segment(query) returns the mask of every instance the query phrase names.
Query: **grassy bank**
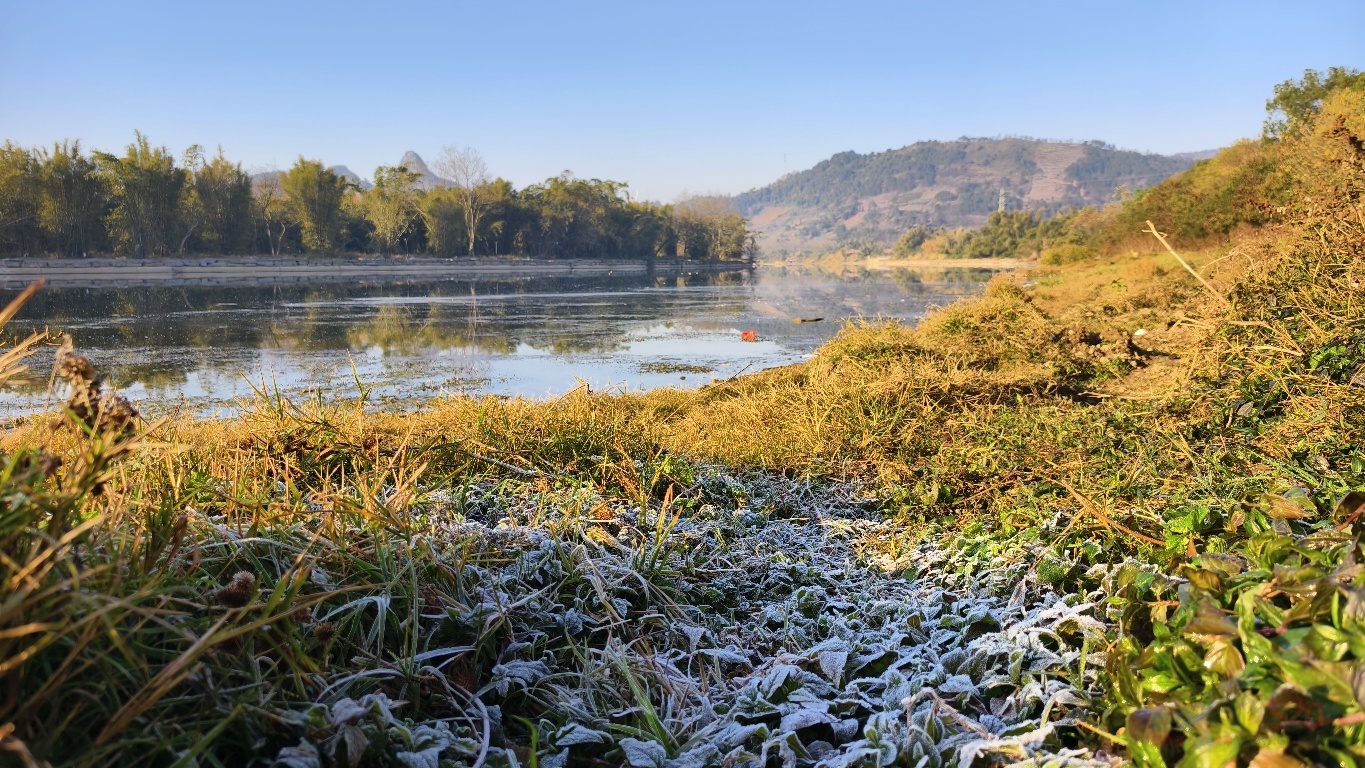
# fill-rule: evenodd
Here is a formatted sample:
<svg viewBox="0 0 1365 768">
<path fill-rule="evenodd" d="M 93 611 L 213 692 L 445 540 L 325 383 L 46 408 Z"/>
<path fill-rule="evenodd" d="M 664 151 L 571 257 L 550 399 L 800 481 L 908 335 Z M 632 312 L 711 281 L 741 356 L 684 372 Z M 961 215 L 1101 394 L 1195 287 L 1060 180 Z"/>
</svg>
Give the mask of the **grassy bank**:
<svg viewBox="0 0 1365 768">
<path fill-rule="evenodd" d="M 1253 154 L 1274 159 L 1276 207 L 1217 245 L 1173 255 L 1149 238 L 1144 251 L 1098 246 L 1069 263 L 994 281 L 982 296 L 941 309 L 915 328 L 886 324 L 848 328 L 807 363 L 687 391 L 617 396 L 578 391 L 553 402 L 455 398 L 411 414 L 377 413 L 363 403 L 290 402 L 265 392 L 239 420 L 208 422 L 176 417 L 149 426 L 118 417 L 116 401 L 99 401 L 77 356 L 60 367 L 73 408 L 8 435 L 0 493 L 0 752 L 21 765 L 516 765 L 573 766 L 1097 764 L 1124 757 L 1140 765 L 1353 764 L 1365 758 L 1365 610 L 1357 583 L 1365 468 L 1365 102 L 1339 93 L 1312 123 Z M 1103 226 L 1128 227 L 1125 207 Z"/>
</svg>

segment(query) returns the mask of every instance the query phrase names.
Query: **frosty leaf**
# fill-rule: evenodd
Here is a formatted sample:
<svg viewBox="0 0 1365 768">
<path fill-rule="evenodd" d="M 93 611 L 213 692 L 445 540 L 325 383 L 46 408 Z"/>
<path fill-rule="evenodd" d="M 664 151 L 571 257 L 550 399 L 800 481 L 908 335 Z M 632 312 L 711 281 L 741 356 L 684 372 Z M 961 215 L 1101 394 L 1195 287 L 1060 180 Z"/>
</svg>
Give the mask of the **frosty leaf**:
<svg viewBox="0 0 1365 768">
<path fill-rule="evenodd" d="M 418 752 L 406 752 L 400 751 L 395 753 L 395 759 L 408 768 L 439 768 L 441 748 L 432 747 Z"/>
<path fill-rule="evenodd" d="M 833 736 L 840 741 L 847 741 L 851 740 L 857 735 L 859 724 L 858 720 L 854 718 L 848 718 L 832 724 Z"/>
<path fill-rule="evenodd" d="M 981 680 L 984 676 L 989 667 L 989 659 L 987 655 L 983 653 L 973 654 L 959 669 L 958 672 L 967 676 L 975 681 Z"/>
<path fill-rule="evenodd" d="M 951 673 L 956 673 L 967 658 L 967 652 L 963 649 L 955 649 L 941 656 L 940 662 L 944 669 Z"/>
<path fill-rule="evenodd" d="M 583 632 L 585 623 L 584 615 L 575 608 L 569 608 L 565 613 L 563 619 L 564 628 L 570 634 L 575 636 L 579 635 Z"/>
<path fill-rule="evenodd" d="M 677 758 L 666 761 L 665 768 L 707 768 L 723 764 L 724 756 L 714 744 L 703 744 L 684 753 Z"/>
<path fill-rule="evenodd" d="M 799 679 L 801 670 L 790 664 L 776 664 L 760 683 L 760 690 L 774 701 L 781 701 L 785 699 L 784 693 L 788 692 L 789 684 L 795 684 L 793 678 Z"/>
<path fill-rule="evenodd" d="M 521 768 L 521 764 L 517 758 L 516 753 L 512 749 L 496 748 L 489 749 L 486 765 L 490 768 Z"/>
<path fill-rule="evenodd" d="M 732 712 L 737 715 L 755 719 L 778 712 L 778 708 L 754 687 L 743 690 L 736 699 Z"/>
<path fill-rule="evenodd" d="M 966 675 L 953 675 L 942 683 L 938 685 L 938 689 L 941 693 L 950 695 L 967 694 L 975 695 L 977 690 L 970 677 Z"/>
<path fill-rule="evenodd" d="M 404 702 L 390 700 L 385 693 L 365 694 L 357 703 L 349 698 L 343 699 L 334 704 L 331 717 L 334 723 L 353 723 L 366 714 L 377 716 L 380 722 L 387 724 L 397 723 L 391 710 L 396 707 L 401 706 Z"/>
<path fill-rule="evenodd" d="M 977 721 L 985 728 L 989 731 L 997 735 L 1003 732 L 1006 728 L 1006 723 L 1000 718 L 993 714 L 987 713 L 977 716 Z"/>
<path fill-rule="evenodd" d="M 424 749 L 434 747 L 443 750 L 454 742 L 454 736 L 447 723 L 439 721 L 433 726 L 422 724 L 414 727 L 411 731 L 408 743 L 409 747 Z"/>
<path fill-rule="evenodd" d="M 316 747 L 305 740 L 301 740 L 298 746 L 282 748 L 276 758 L 274 765 L 286 768 L 322 768 L 321 757 Z"/>
<path fill-rule="evenodd" d="M 707 768 L 720 765 L 790 764 L 807 768 L 900 765 L 945 768 L 965 744 L 976 742 L 977 766 L 1029 756 L 1036 766 L 1054 765 L 1063 751 L 1074 757 L 1073 768 L 1095 768 L 1089 753 L 1031 741 L 1023 753 L 1008 741 L 1040 730 L 1039 713 L 1070 703 L 1084 641 L 1114 616 L 1104 593 L 1062 596 L 1028 578 L 1041 546 L 1030 557 L 966 555 L 925 542 L 891 554 L 863 549 L 869 537 L 889 541 L 899 529 L 871 504 L 864 509 L 842 485 L 811 487 L 806 480 L 728 477 L 713 484 L 745 498 L 732 509 L 711 500 L 688 511 L 666 542 L 685 574 L 715 569 L 705 580 L 679 575 L 676 586 L 689 603 L 730 604 L 745 619 L 733 624 L 708 613 L 667 615 L 640 586 L 635 559 L 652 534 L 632 528 L 647 510 L 587 493 L 570 504 L 599 520 L 616 519 L 610 547 L 522 523 L 556 500 L 541 490 L 512 500 L 498 491 L 469 488 L 460 514 L 438 523 L 495 546 L 509 558 L 471 559 L 463 567 L 471 598 L 442 618 L 463 637 L 496 617 L 506 631 L 497 666 L 484 672 L 448 662 L 455 649 L 437 640 L 422 658 L 465 687 L 510 694 L 530 688 L 563 726 L 541 720 L 541 766 L 559 768 L 589 755 L 636 768 Z M 361 759 L 370 759 L 381 718 L 388 723 L 389 761 L 396 765 L 430 765 L 433 758 L 467 765 L 483 752 L 487 768 L 519 765 L 515 752 L 485 744 L 526 743 L 523 724 L 486 702 L 451 722 L 444 750 L 423 729 L 435 723 L 393 722 L 382 703 L 361 698 L 282 715 L 295 727 L 332 733 L 320 760 L 338 768 L 351 760 L 342 725 L 369 737 Z M 611 721 L 638 725 L 646 710 L 609 663 L 618 655 L 667 703 L 667 723 L 689 739 L 674 758 L 640 731 L 619 741 L 593 727 Z M 927 686 L 981 729 L 933 712 L 928 699 L 907 718 L 903 702 Z M 592 627 L 609 624 L 622 640 L 603 649 Z M 504 702 L 509 714 L 528 715 L 519 696 Z M 634 622 L 617 628 L 610 610 L 628 611 Z M 1080 581 L 1096 584 L 1107 576 L 1097 564 Z M 589 654 L 564 653 L 566 636 Z M 1103 658 L 1092 651 L 1085 664 L 1102 671 Z M 800 516 L 769 514 L 772 509 L 801 509 Z"/>
<path fill-rule="evenodd" d="M 844 669 L 848 659 L 848 652 L 839 650 L 827 650 L 819 653 L 818 662 L 821 670 L 830 681 L 837 684 L 841 681 Z"/>
<path fill-rule="evenodd" d="M 685 626 L 680 629 L 688 639 L 689 651 L 695 652 L 700 641 L 704 636 L 706 631 L 703 627 Z"/>
<path fill-rule="evenodd" d="M 330 721 L 330 713 L 325 705 L 314 705 L 305 710 L 282 710 L 278 713 L 281 719 L 288 722 L 320 729 L 325 727 Z"/>
<path fill-rule="evenodd" d="M 346 765 L 353 766 L 358 765 L 369 742 L 368 738 L 360 727 L 353 724 L 346 724 L 339 727 L 338 734 L 340 743 L 336 746 L 344 745 L 346 752 Z M 333 752 L 334 757 L 337 751 L 335 746 Z"/>
<path fill-rule="evenodd" d="M 1052 669 L 1063 665 L 1063 660 L 1061 656 L 1047 651 L 1040 651 L 1035 648 L 1033 657 L 1023 671 L 1030 673 L 1046 672 Z"/>
<path fill-rule="evenodd" d="M 711 656 L 721 663 L 730 664 L 748 664 L 748 658 L 735 650 L 732 645 L 725 648 L 709 649 L 700 649 L 697 653 Z"/>
<path fill-rule="evenodd" d="M 329 718 L 334 725 L 350 724 L 355 722 L 367 714 L 368 709 L 351 698 L 343 698 L 333 704 Z"/>
<path fill-rule="evenodd" d="M 795 731 L 816 725 L 837 723 L 837 720 L 822 710 L 811 708 L 801 708 L 783 716 L 779 727 L 781 731 Z"/>
<path fill-rule="evenodd" d="M 553 744 L 560 747 L 587 744 L 604 743 L 604 734 L 577 723 L 570 723 L 557 731 L 553 738 Z"/>
<path fill-rule="evenodd" d="M 662 768 L 663 763 L 667 756 L 665 748 L 656 742 L 639 740 L 629 737 L 620 740 L 618 744 L 626 759 L 626 764 L 634 768 Z"/>
<path fill-rule="evenodd" d="M 492 680 L 489 685 L 496 689 L 500 695 L 506 695 L 510 688 L 512 683 L 517 683 L 519 688 L 523 688 L 535 683 L 549 675 L 550 671 L 547 665 L 542 661 L 526 661 L 517 660 L 495 665 L 492 670 Z"/>
<path fill-rule="evenodd" d="M 768 726 L 762 724 L 746 725 L 731 722 L 727 724 L 711 738 L 712 742 L 723 748 L 735 748 L 744 744 L 752 737 L 765 738 L 769 735 Z"/>
</svg>

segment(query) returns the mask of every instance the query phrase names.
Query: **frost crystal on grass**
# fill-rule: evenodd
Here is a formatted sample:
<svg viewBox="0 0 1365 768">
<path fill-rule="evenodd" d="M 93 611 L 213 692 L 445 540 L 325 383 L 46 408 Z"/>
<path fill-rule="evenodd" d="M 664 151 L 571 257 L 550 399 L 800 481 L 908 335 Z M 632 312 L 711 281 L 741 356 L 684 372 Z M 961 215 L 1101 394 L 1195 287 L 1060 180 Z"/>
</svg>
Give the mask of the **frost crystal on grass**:
<svg viewBox="0 0 1365 768">
<path fill-rule="evenodd" d="M 1072 723 L 1085 713 L 1103 655 L 1081 656 L 1105 631 L 1099 595 L 1066 601 L 1030 570 L 1030 558 L 979 563 L 931 545 L 890 549 L 903 533 L 853 487 L 713 470 L 698 482 L 706 503 L 694 503 L 670 522 L 658 506 L 646 510 L 617 500 L 508 484 L 470 489 L 457 516 L 432 494 L 423 514 L 431 540 L 452 543 L 431 556 L 450 559 L 469 595 L 463 602 L 424 606 L 419 632 L 433 652 L 418 655 L 435 671 L 461 668 L 462 719 L 424 722 L 399 719 L 388 699 L 338 699 L 331 706 L 333 729 L 353 728 L 373 741 L 379 724 L 403 765 L 468 765 L 483 754 L 487 765 L 521 764 L 512 744 L 526 744 L 525 727 L 535 727 L 541 765 L 572 764 L 578 758 L 649 768 L 701 768 L 705 766 L 871 766 L 906 764 L 932 768 L 1005 760 L 1083 764 L 1094 758 L 1073 749 Z M 327 616 L 369 616 L 389 603 L 355 595 L 352 609 L 333 608 Z M 482 673 L 469 665 L 482 654 Z"/>
</svg>

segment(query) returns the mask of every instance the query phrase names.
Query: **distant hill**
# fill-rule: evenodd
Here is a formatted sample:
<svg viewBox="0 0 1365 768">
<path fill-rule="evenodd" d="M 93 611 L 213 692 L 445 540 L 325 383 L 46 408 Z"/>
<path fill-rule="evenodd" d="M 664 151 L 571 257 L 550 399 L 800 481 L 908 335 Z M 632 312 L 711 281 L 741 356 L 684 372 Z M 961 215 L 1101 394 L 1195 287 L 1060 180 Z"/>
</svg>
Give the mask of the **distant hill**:
<svg viewBox="0 0 1365 768">
<path fill-rule="evenodd" d="M 357 186 L 360 190 L 367 190 L 373 187 L 373 184 L 352 171 L 347 166 L 341 165 L 335 165 L 328 169 L 338 176 Z"/>
<path fill-rule="evenodd" d="M 453 186 L 452 182 L 443 179 L 431 171 L 423 160 L 416 152 L 408 151 L 403 156 L 398 165 L 418 174 L 419 178 L 413 186 L 426 192 L 439 187 Z"/>
<path fill-rule="evenodd" d="M 402 157 L 397 165 L 408 169 L 418 174 L 420 178 L 414 183 L 414 188 L 425 191 L 444 186 L 452 186 L 452 182 L 443 179 L 432 172 L 423 160 L 416 152 L 408 151 Z M 373 188 L 373 183 L 357 174 L 344 165 L 333 165 L 328 168 L 331 172 L 353 184 L 363 191 Z M 267 171 L 251 175 L 254 183 L 260 183 L 277 177 L 282 172 L 276 171 Z"/>
<path fill-rule="evenodd" d="M 842 152 L 805 171 L 789 174 L 771 185 L 735 196 L 736 205 L 758 231 L 760 246 L 770 252 L 811 250 L 861 238 L 889 243 L 915 224 L 949 227 L 978 227 L 1003 203 L 1006 209 L 1040 210 L 1051 213 L 1070 207 L 1105 204 L 1122 188 L 1135 190 L 1153 185 L 1185 169 L 1210 152 L 1168 156 L 1120 150 L 1101 142 L 1066 143 L 1007 137 L 1003 139 L 964 139 L 949 142 L 927 141 L 880 153 Z"/>
<path fill-rule="evenodd" d="M 327 169 L 341 178 L 353 184 L 362 191 L 366 191 L 374 187 L 373 183 L 361 177 L 343 165 L 333 165 Z M 269 182 L 274 182 L 283 176 L 283 172 L 276 170 L 253 173 L 250 177 L 254 186 Z"/>
<path fill-rule="evenodd" d="M 1201 160 L 1210 159 L 1219 154 L 1220 150 L 1216 149 L 1193 152 L 1176 153 L 1176 154 L 1169 156 L 1181 160 L 1188 160 L 1192 162 L 1197 162 Z"/>
</svg>

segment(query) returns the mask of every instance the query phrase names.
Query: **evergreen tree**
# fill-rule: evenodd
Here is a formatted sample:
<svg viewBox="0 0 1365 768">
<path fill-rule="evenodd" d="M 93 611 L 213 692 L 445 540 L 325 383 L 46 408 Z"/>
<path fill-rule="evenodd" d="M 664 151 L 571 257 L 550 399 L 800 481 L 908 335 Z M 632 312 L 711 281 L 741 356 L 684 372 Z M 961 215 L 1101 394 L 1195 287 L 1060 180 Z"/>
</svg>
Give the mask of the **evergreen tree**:
<svg viewBox="0 0 1365 768">
<path fill-rule="evenodd" d="M 424 193 L 418 203 L 418 209 L 423 221 L 427 235 L 426 245 L 431 252 L 443 256 L 454 256 L 468 253 L 468 240 L 465 228 L 466 222 L 459 195 L 455 191 L 448 188 L 439 188 Z"/>
<path fill-rule="evenodd" d="M 238 165 L 227 160 L 220 146 L 216 156 L 206 163 L 196 152 L 192 166 L 193 178 L 186 201 L 186 217 L 195 231 L 195 249 L 213 253 L 240 253 L 251 249 L 253 224 L 252 219 L 252 185 L 250 177 Z"/>
<path fill-rule="evenodd" d="M 110 235 L 117 250 L 140 256 L 164 255 L 179 248 L 183 241 L 181 203 L 188 179 L 185 169 L 177 167 L 174 158 L 165 147 L 152 147 L 145 136 L 137 131 L 135 141 L 126 148 L 125 154 L 122 158 L 106 153 L 97 153 L 96 158 L 102 173 L 110 185 L 114 206 L 107 220 Z"/>
<path fill-rule="evenodd" d="M 310 251 L 325 252 L 336 248 L 341 235 L 342 214 L 341 205 L 349 184 L 319 162 L 300 158 L 282 178 L 282 186 L 292 213 L 299 224 L 304 248 Z"/>
<path fill-rule="evenodd" d="M 80 142 L 55 143 L 50 153 L 42 153 L 39 171 L 39 183 L 41 190 L 40 220 L 50 245 L 55 250 L 67 256 L 85 255 L 108 247 L 104 222 L 110 211 L 111 202 L 108 185 L 93 157 L 82 154 Z"/>
<path fill-rule="evenodd" d="M 0 149 L 0 252 L 16 254 L 35 253 L 41 248 L 42 234 L 39 219 L 40 193 L 37 174 L 38 162 L 33 153 L 8 141 Z"/>
<path fill-rule="evenodd" d="M 412 185 L 420 178 L 419 174 L 404 167 L 379 166 L 375 172 L 374 187 L 363 194 L 360 201 L 360 211 L 373 227 L 372 241 L 379 253 L 397 251 L 418 215 L 417 197 Z"/>
</svg>

